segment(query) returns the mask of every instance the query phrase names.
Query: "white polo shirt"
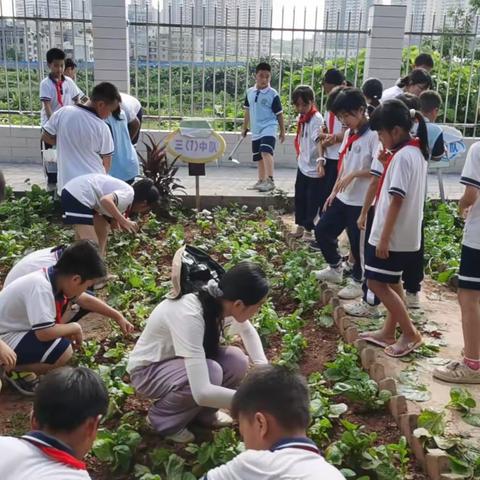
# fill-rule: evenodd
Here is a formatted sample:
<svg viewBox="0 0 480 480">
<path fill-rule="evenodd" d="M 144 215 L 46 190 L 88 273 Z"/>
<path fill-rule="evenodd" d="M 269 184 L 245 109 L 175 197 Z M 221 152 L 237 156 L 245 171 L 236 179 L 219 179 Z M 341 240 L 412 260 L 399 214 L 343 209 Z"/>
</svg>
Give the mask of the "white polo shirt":
<svg viewBox="0 0 480 480">
<path fill-rule="evenodd" d="M 134 191 L 132 187 L 123 181 L 105 174 L 87 174 L 75 178 L 69 181 L 64 188 L 66 190 L 82 204 L 106 216 L 112 216 L 102 207 L 100 200 L 106 195 L 113 194 L 115 203 L 118 209 L 121 213 L 125 212 L 133 202 L 134 196 Z"/>
<path fill-rule="evenodd" d="M 343 158 L 343 177 L 355 171 L 371 169 L 372 162 L 378 150 L 379 141 L 377 132 L 368 129 L 363 135 L 352 144 L 350 149 Z M 368 177 L 357 178 L 357 176 L 349 185 L 346 190 L 337 194 L 337 198 L 346 205 L 355 206 L 363 206 L 364 199 L 370 182 Z M 344 140 L 339 150 L 342 151 L 348 139 L 350 129 L 345 132 Z"/>
<path fill-rule="evenodd" d="M 392 199 L 392 195 L 397 195 L 404 199 L 390 238 L 389 250 L 399 252 L 414 252 L 419 250 L 421 242 L 421 228 L 425 196 L 427 167 L 428 165 L 419 148 L 412 146 L 405 146 L 395 154 L 386 172 L 383 185 L 375 211 L 375 215 L 369 240 L 370 245 L 377 246 L 381 236 L 387 215 Z"/>
<path fill-rule="evenodd" d="M 319 137 L 322 132 L 323 118 L 321 114 L 317 112 L 310 120 L 309 122 L 302 125 L 302 130 L 300 134 L 300 153 L 298 157 L 298 167 L 304 175 L 313 178 L 318 178 L 317 168 L 317 164 L 316 160 L 319 158 L 318 143 Z"/>
<path fill-rule="evenodd" d="M 0 478 L 3 480 L 89 480 L 91 478 L 86 470 L 79 470 L 63 464 L 48 457 L 36 446 L 22 439 L 4 436 L 0 438 L 0 472 Z"/>
<path fill-rule="evenodd" d="M 81 98 L 83 96 L 81 91 L 76 84 L 70 77 L 66 76 L 63 77 L 62 92 L 62 105 L 58 102 L 56 86 L 55 82 L 48 75 L 40 84 L 40 100 L 42 101 L 41 118 L 41 125 L 42 127 L 47 123 L 48 119 L 43 102 L 46 100 L 50 101 L 52 113 L 58 110 L 63 106 L 74 105 L 77 98 Z"/>
<path fill-rule="evenodd" d="M 328 131 L 329 134 L 341 134 L 344 128 L 342 123 L 331 111 L 325 111 L 325 124 L 328 130 L 330 123 L 330 118 L 334 116 L 333 132 Z M 336 144 L 329 146 L 324 149 L 324 157 L 328 159 L 337 160 L 339 157 L 339 149 L 340 143 L 336 143 Z"/>
<path fill-rule="evenodd" d="M 395 99 L 396 98 L 400 95 L 404 93 L 404 89 L 396 85 L 394 86 L 389 88 L 383 91 L 382 97 L 381 98 L 381 102 L 383 102 L 387 100 Z"/>
<path fill-rule="evenodd" d="M 14 265 L 7 275 L 4 282 L 3 287 L 4 288 L 11 284 L 15 280 L 28 274 L 42 269 L 43 268 L 48 268 L 56 264 L 64 248 L 57 249 L 54 247 L 49 247 L 47 248 L 32 252 L 21 259 Z"/>
<path fill-rule="evenodd" d="M 113 139 L 108 125 L 91 110 L 83 106 L 76 105 L 62 108 L 53 114 L 44 127 L 45 131 L 56 138 L 57 159 L 58 167 L 57 190 L 59 194 L 67 182 L 76 177 L 90 173 L 106 173 L 100 155 L 108 155 L 113 153 L 114 149 Z"/>
<path fill-rule="evenodd" d="M 51 283 L 46 272 L 39 270 L 17 279 L 0 292 L 0 338 L 14 350 L 26 333 L 32 330 L 48 328 L 55 325 L 56 313 L 55 300 Z"/>
<path fill-rule="evenodd" d="M 138 113 L 142 107 L 140 101 L 136 98 L 128 94 L 124 93 L 120 93 L 121 97 L 121 107 L 125 112 L 127 119 L 127 123 L 129 123 L 135 118 L 136 118 Z"/>
<path fill-rule="evenodd" d="M 464 228 L 463 245 L 472 248 L 480 250 L 480 194 L 470 210 L 466 219 Z M 472 186 L 480 190 L 480 142 L 477 142 L 470 147 L 462 173 L 460 182 L 465 185 Z"/>
<path fill-rule="evenodd" d="M 344 480 L 344 476 L 333 466 L 326 462 L 319 452 L 316 446 L 306 440 L 294 440 L 283 442 L 274 450 L 248 450 L 240 454 L 229 462 L 208 472 L 201 480 L 278 480 L 282 479 L 309 480 Z"/>
</svg>

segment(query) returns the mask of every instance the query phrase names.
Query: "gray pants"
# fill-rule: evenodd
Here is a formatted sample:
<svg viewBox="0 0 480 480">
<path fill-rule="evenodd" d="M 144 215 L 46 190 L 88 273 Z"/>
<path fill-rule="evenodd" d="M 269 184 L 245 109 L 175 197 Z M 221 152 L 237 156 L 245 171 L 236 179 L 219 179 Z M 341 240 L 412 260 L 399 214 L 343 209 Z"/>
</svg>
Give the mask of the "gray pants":
<svg viewBox="0 0 480 480">
<path fill-rule="evenodd" d="M 148 413 L 148 417 L 152 425 L 160 434 L 165 435 L 175 433 L 186 427 L 195 419 L 207 424 L 213 420 L 216 410 L 199 406 L 193 398 L 188 379 L 183 358 L 176 358 L 152 364 L 146 367 L 135 369 L 131 374 L 131 382 L 139 394 L 149 398 L 154 401 Z M 212 384 L 229 388 L 236 388 L 247 372 L 248 366 L 248 357 L 237 347 L 230 346 L 221 348 L 215 360 L 207 359 L 210 380 Z"/>
</svg>

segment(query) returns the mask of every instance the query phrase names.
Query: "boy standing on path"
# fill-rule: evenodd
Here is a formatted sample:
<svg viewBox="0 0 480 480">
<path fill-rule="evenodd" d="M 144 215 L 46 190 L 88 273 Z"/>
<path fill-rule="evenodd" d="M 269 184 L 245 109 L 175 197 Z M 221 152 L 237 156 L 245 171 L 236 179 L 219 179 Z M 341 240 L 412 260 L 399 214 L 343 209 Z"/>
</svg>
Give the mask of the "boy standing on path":
<svg viewBox="0 0 480 480">
<path fill-rule="evenodd" d="M 245 138 L 251 123 L 253 161 L 258 163 L 258 180 L 252 188 L 266 193 L 274 190 L 275 186 L 273 177 L 274 163 L 273 156 L 276 142 L 277 122 L 280 127 L 279 139 L 282 144 L 285 139 L 285 127 L 282 106 L 278 92 L 270 86 L 271 74 L 271 66 L 267 63 L 262 62 L 256 66 L 256 81 L 255 86 L 250 88 L 247 92 L 244 105 L 245 111 L 242 134 Z"/>
</svg>

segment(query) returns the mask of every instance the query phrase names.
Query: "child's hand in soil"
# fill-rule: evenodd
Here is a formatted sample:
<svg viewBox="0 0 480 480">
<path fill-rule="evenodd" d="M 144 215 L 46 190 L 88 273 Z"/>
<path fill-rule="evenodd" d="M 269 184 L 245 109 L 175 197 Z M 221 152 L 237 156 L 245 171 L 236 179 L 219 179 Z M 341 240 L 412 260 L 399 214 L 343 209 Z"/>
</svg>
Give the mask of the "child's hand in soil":
<svg viewBox="0 0 480 480">
<path fill-rule="evenodd" d="M 130 233 L 134 233 L 138 231 L 138 224 L 135 222 L 126 218 L 119 222 L 119 226 L 121 229 Z"/>
<path fill-rule="evenodd" d="M 116 321 L 116 322 L 120 328 L 124 336 L 126 336 L 134 331 L 134 325 L 129 322 L 123 315 L 120 315 Z"/>
<path fill-rule="evenodd" d="M 13 349 L 12 349 L 4 342 L 0 340 L 0 365 L 4 366 L 7 371 L 15 367 L 17 359 L 17 356 Z"/>
</svg>

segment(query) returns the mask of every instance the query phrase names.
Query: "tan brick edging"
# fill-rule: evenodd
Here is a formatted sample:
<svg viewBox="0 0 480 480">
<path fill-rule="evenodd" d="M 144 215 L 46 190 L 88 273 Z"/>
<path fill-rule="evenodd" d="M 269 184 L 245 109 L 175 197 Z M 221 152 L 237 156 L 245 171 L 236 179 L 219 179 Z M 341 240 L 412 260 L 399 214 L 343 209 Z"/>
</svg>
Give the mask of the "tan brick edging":
<svg viewBox="0 0 480 480">
<path fill-rule="evenodd" d="M 436 449 L 425 450 L 421 442 L 413 433 L 417 426 L 418 412 L 413 412 L 404 396 L 397 394 L 396 381 L 385 369 L 385 365 L 377 360 L 377 350 L 369 345 L 365 340 L 358 338 L 358 330 L 346 314 L 336 293 L 325 283 L 321 283 L 318 288 L 321 305 L 332 305 L 334 321 L 343 339 L 347 343 L 355 345 L 360 355 L 362 366 L 369 374 L 372 379 L 378 383 L 380 389 L 389 390 L 392 394 L 388 408 L 398 426 L 400 431 L 406 438 L 411 450 L 417 461 L 431 480 L 455 480 L 462 478 L 450 472 L 448 455 L 442 450 Z M 298 242 L 291 234 L 281 215 L 275 212 L 281 225 L 282 233 L 286 243 L 290 249 L 294 249 Z"/>
</svg>

